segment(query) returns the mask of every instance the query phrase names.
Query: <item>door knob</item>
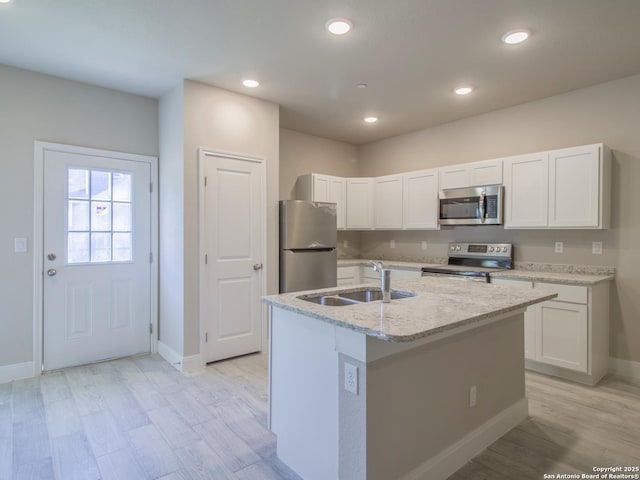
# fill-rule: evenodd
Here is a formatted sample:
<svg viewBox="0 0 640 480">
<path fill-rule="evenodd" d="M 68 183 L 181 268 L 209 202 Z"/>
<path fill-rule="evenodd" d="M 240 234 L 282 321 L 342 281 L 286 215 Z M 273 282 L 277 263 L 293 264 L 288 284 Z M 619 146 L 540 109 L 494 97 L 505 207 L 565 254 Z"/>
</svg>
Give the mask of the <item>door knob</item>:
<svg viewBox="0 0 640 480">
<path fill-rule="evenodd" d="M 52 268 L 47 270 L 47 275 L 51 277 L 56 275 L 57 273 L 57 271 L 56 270 Z"/>
<path fill-rule="evenodd" d="M 49 253 L 47 256 L 48 260 L 52 261 L 56 259 L 57 258 L 55 254 L 53 253 Z"/>
<path fill-rule="evenodd" d="M 253 269 L 257 271 L 258 270 L 262 269 L 263 267 L 263 265 L 261 263 L 257 263 L 253 265 Z"/>
</svg>

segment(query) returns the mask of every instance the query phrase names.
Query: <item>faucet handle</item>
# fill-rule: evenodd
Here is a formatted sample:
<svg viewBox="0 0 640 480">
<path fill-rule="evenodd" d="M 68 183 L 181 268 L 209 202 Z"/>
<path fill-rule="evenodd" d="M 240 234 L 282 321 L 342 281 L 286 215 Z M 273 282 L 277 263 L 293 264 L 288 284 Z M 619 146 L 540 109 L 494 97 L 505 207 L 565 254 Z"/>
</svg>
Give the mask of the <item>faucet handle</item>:
<svg viewBox="0 0 640 480">
<path fill-rule="evenodd" d="M 381 271 L 383 270 L 383 266 L 382 262 L 370 261 L 370 262 L 373 266 L 373 270 L 376 272 Z"/>
</svg>

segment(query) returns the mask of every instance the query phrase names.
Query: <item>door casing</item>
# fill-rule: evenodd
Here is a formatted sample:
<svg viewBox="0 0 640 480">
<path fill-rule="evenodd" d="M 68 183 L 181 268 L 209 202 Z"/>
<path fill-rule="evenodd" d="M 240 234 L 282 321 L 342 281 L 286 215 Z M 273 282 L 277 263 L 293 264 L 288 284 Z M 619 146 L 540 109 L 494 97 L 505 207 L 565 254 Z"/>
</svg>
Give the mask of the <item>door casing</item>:
<svg viewBox="0 0 640 480">
<path fill-rule="evenodd" d="M 151 322 L 153 326 L 153 332 L 151 344 L 151 353 L 157 353 L 158 331 L 158 181 L 158 157 L 69 145 L 38 141 L 34 141 L 34 214 L 33 237 L 33 283 L 34 287 L 33 296 L 33 377 L 41 375 L 43 366 L 43 327 L 44 313 L 43 308 L 44 278 L 44 160 L 46 151 L 54 151 L 86 155 L 92 155 L 130 161 L 146 162 L 150 165 L 151 171 L 152 192 L 151 199 L 151 250 L 153 258 L 151 269 Z"/>
</svg>

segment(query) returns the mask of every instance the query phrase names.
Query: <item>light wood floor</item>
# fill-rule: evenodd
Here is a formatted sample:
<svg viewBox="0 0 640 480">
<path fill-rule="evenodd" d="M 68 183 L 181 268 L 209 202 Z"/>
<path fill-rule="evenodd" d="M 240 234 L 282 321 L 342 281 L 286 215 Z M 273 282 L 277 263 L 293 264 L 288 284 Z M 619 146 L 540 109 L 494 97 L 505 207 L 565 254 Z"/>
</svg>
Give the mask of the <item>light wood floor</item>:
<svg viewBox="0 0 640 480">
<path fill-rule="evenodd" d="M 250 480 L 299 478 L 275 457 L 275 437 L 267 429 L 266 356 L 258 354 L 209 365 L 202 373 L 184 376 L 157 356 L 136 357 L 55 372 L 38 378 L 0 385 L 0 480 L 37 479 L 165 479 Z M 531 417 L 494 444 L 455 474 L 449 480 L 497 479 L 542 479 L 544 473 L 589 473 L 594 466 L 640 465 L 640 387 L 614 379 L 607 379 L 594 389 L 534 374 L 527 373 L 527 386 Z"/>
</svg>

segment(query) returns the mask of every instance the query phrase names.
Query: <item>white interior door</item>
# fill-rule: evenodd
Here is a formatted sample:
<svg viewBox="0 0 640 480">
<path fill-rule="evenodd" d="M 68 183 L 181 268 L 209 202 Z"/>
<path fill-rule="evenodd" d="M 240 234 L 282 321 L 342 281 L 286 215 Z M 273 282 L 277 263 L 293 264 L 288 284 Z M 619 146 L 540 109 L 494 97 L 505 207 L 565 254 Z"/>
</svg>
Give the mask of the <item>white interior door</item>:
<svg viewBox="0 0 640 480">
<path fill-rule="evenodd" d="M 148 162 L 130 161 L 93 155 L 44 150 L 43 291 L 43 362 L 45 371 L 150 351 L 151 339 L 151 166 Z"/>
<path fill-rule="evenodd" d="M 204 337 L 204 351 L 205 363 L 261 350 L 261 336 L 262 310 L 260 300 L 263 289 L 263 259 L 265 203 L 264 187 L 265 183 L 263 162 L 202 152 L 200 158 L 205 188 L 201 208 L 203 264 L 204 273 L 201 277 L 201 314 Z"/>
</svg>

